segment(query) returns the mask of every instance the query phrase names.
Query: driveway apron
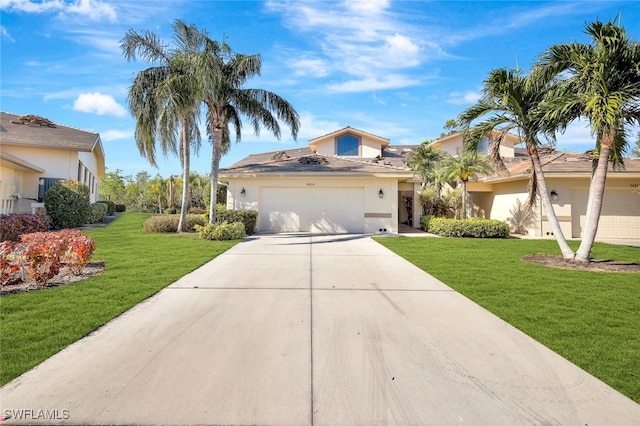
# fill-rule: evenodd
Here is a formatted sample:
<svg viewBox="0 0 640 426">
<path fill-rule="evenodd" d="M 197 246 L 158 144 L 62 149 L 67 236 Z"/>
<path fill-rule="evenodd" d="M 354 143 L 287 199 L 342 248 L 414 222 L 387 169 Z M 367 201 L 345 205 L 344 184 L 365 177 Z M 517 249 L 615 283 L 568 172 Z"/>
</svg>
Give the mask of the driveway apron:
<svg viewBox="0 0 640 426">
<path fill-rule="evenodd" d="M 380 245 L 361 235 L 325 236 L 286 234 L 249 238 L 0 389 L 0 415 L 11 415 L 7 424 L 33 423 L 52 424 L 189 424 L 358 425 L 383 424 L 494 424 L 638 425 L 640 406 Z"/>
</svg>

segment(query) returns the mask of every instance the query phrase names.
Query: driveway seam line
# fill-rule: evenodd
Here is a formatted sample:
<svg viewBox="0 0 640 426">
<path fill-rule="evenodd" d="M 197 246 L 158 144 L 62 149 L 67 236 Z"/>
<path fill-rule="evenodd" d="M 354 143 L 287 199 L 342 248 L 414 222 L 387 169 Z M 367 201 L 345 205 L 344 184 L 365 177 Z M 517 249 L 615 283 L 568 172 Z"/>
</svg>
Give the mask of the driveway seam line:
<svg viewBox="0 0 640 426">
<path fill-rule="evenodd" d="M 309 285 L 310 327 L 310 425 L 314 426 L 314 370 L 313 347 L 313 276 L 312 272 L 313 270 L 313 242 L 312 235 L 309 233 Z"/>
</svg>

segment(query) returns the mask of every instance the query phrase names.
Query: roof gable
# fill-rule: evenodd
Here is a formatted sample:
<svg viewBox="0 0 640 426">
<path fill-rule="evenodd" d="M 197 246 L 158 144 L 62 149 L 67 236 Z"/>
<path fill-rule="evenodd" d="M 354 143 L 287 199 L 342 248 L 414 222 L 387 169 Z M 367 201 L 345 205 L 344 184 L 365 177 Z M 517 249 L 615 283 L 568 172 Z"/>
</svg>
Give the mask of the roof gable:
<svg viewBox="0 0 640 426">
<path fill-rule="evenodd" d="M 309 144 L 310 147 L 314 152 L 317 145 L 328 140 L 332 140 L 337 137 L 347 134 L 351 134 L 372 140 L 380 143 L 381 147 L 384 148 L 390 144 L 390 140 L 364 131 L 347 126 L 341 129 L 335 131 L 316 138 L 310 139 Z"/>
</svg>

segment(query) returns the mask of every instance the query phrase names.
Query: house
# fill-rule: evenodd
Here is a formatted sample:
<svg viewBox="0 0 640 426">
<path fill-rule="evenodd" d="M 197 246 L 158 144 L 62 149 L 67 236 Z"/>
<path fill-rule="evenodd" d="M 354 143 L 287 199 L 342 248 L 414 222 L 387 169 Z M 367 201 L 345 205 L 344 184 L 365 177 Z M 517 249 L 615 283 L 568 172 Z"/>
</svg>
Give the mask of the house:
<svg viewBox="0 0 640 426">
<path fill-rule="evenodd" d="M 282 151 L 251 155 L 220 172 L 220 177 L 228 182 L 227 209 L 253 209 L 258 211 L 258 232 L 363 233 L 397 233 L 401 224 L 406 223 L 418 229 L 422 209 L 418 198 L 422 182 L 406 164 L 407 156 L 418 145 L 392 145 L 388 139 L 349 127 L 309 140 L 308 147 Z M 508 171 L 480 177 L 468 183 L 470 208 L 476 216 L 504 220 L 510 217 L 518 199 L 523 203 L 527 198 L 531 164 L 525 150 L 519 147 L 521 140 L 515 135 L 507 135 L 500 150 Z M 580 238 L 585 217 L 592 158 L 586 155 L 548 150 L 540 156 L 558 218 L 566 238 Z M 640 238 L 640 159 L 627 159 L 625 168 L 620 170 L 611 169 L 608 176 L 604 207 L 598 233 L 598 238 Z M 452 133 L 432 142 L 432 146 L 440 148 L 454 156 L 463 143 L 462 133 Z M 538 202 L 535 223 L 525 231 L 532 236 L 554 238 Z M 490 137 L 497 137 L 495 131 L 480 142 L 479 151 L 487 153 Z"/>
<path fill-rule="evenodd" d="M 309 141 L 308 147 L 276 152 L 251 155 L 231 166 L 221 170 L 220 177 L 228 181 L 227 207 L 231 209 L 253 209 L 258 211 L 257 230 L 261 232 L 361 233 L 397 233 L 402 209 L 406 216 L 406 209 L 400 205 L 401 192 L 413 197 L 411 208 L 412 219 L 417 223 L 419 217 L 414 194 L 416 189 L 413 171 L 405 163 L 406 152 L 400 147 L 392 147 L 388 139 L 349 127 L 341 129 Z"/>
<path fill-rule="evenodd" d="M 542 149 L 539 154 L 542 167 L 555 211 L 565 238 L 581 238 L 586 216 L 586 210 L 593 160 L 593 155 L 558 151 L 551 149 Z M 521 142 L 516 135 L 510 135 L 503 141 L 500 152 L 507 170 L 490 176 L 481 176 L 467 184 L 470 208 L 475 216 L 501 220 L 505 220 L 512 216 L 518 200 L 523 203 L 527 200 L 529 180 L 532 167 L 530 159 L 524 148 L 515 147 Z M 609 165 L 603 206 L 596 239 L 609 239 L 640 238 L 640 158 L 627 158 L 623 168 L 615 169 Z M 526 233 L 531 236 L 550 238 L 554 237 L 540 202 L 535 205 L 535 223 L 528 227 Z M 431 146 L 442 148 L 451 154 L 462 147 L 463 139 L 460 132 L 434 141 Z M 478 150 L 483 153 L 487 152 L 488 136 L 479 146 Z M 497 137 L 496 131 L 488 137 Z"/>
<path fill-rule="evenodd" d="M 44 207 L 43 200 L 44 194 L 56 181 L 71 179 L 88 184 L 90 191 L 90 202 L 99 200 L 99 181 L 105 177 L 105 156 L 99 134 L 56 124 L 45 118 L 33 115 L 21 116 L 0 111 L 0 214 L 31 212 Z"/>
</svg>

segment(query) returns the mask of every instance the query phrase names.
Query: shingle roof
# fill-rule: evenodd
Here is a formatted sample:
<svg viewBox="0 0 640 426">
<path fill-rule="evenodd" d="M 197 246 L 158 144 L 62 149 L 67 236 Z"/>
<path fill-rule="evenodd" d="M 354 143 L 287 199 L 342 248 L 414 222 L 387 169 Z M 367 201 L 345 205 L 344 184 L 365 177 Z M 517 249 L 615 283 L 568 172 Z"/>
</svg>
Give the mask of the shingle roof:
<svg viewBox="0 0 640 426">
<path fill-rule="evenodd" d="M 20 124 L 20 120 L 21 116 L 5 112 L 0 112 L 0 143 L 3 145 L 12 145 L 73 150 L 78 151 L 91 152 L 99 140 L 99 134 L 56 124 L 52 127 L 46 125 L 49 120 L 32 120 L 31 124 Z"/>
<path fill-rule="evenodd" d="M 268 172 L 283 173 L 298 172 L 302 173 L 313 172 L 352 173 L 361 174 L 395 173 L 412 174 L 411 170 L 405 163 L 405 154 L 384 151 L 384 158 L 375 158 L 371 159 L 328 156 L 315 154 L 309 147 L 255 154 L 249 156 L 227 168 L 221 169 L 220 173 L 222 177 L 237 174 L 270 173 Z"/>
</svg>

